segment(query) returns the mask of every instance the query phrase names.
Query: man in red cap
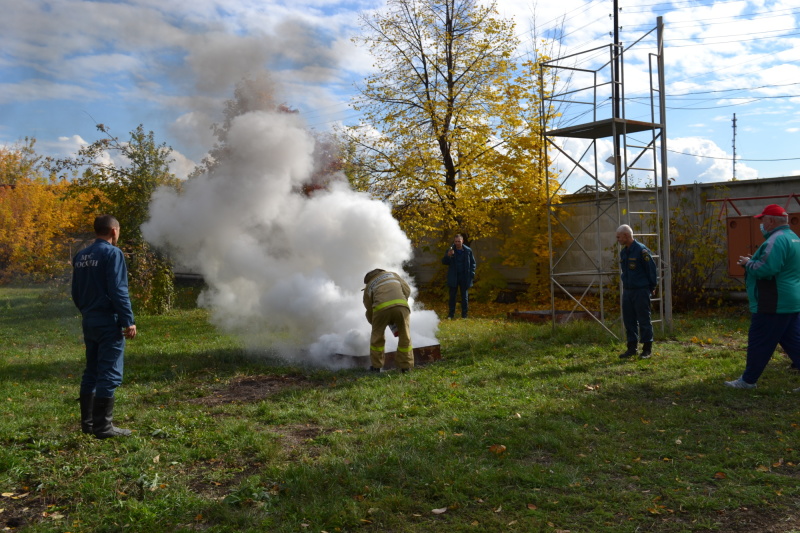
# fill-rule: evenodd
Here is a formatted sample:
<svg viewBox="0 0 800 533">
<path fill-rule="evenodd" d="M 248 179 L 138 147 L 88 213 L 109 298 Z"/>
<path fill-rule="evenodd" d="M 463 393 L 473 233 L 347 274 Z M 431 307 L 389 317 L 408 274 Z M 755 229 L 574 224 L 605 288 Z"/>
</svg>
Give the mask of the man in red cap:
<svg viewBox="0 0 800 533">
<path fill-rule="evenodd" d="M 761 230 L 765 240 L 752 257 L 744 256 L 739 258 L 738 264 L 744 267 L 749 306 L 752 315 L 748 338 L 748 345 L 745 371 L 739 379 L 724 382 L 729 387 L 747 389 L 755 388 L 758 380 L 780 342 L 795 367 L 800 367 L 800 238 L 789 229 L 787 213 L 783 207 L 773 204 L 766 207 L 760 215 L 754 215 L 762 221 Z"/>
</svg>

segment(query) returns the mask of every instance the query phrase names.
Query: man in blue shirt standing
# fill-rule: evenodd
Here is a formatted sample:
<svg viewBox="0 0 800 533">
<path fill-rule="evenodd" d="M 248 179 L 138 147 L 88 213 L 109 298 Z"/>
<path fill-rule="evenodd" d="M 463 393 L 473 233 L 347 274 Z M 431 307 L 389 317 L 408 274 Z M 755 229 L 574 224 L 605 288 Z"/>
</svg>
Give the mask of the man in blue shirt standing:
<svg viewBox="0 0 800 533">
<path fill-rule="evenodd" d="M 617 230 L 616 234 L 617 242 L 623 247 L 620 254 L 621 281 L 623 286 L 622 303 L 622 316 L 627 338 L 627 350 L 619 356 L 624 359 L 636 355 L 638 340 L 642 341 L 643 347 L 640 357 L 644 359 L 651 357 L 653 337 L 653 329 L 651 321 L 650 297 L 655 295 L 658 282 L 656 266 L 651 251 L 633 238 L 632 228 L 627 225 L 621 225 Z"/>
<path fill-rule="evenodd" d="M 73 260 L 72 299 L 82 315 L 82 326 L 86 350 L 86 366 L 80 387 L 81 428 L 84 433 L 91 433 L 99 439 L 131 435 L 131 430 L 118 428 L 113 425 L 114 390 L 122 383 L 125 338 L 133 339 L 137 332 L 128 291 L 127 267 L 122 251 L 116 247 L 120 233 L 120 225 L 115 217 L 108 215 L 99 215 L 94 222 L 95 240 L 93 244 L 79 252 Z"/>
<path fill-rule="evenodd" d="M 449 309 L 448 318 L 453 319 L 455 314 L 456 300 L 456 292 L 460 290 L 461 294 L 461 308 L 462 318 L 468 318 L 468 290 L 472 286 L 476 268 L 476 262 L 471 248 L 463 244 L 463 236 L 459 234 L 455 236 L 453 244 L 448 250 L 442 260 L 443 264 L 448 265 L 447 281 L 449 288 Z"/>
</svg>

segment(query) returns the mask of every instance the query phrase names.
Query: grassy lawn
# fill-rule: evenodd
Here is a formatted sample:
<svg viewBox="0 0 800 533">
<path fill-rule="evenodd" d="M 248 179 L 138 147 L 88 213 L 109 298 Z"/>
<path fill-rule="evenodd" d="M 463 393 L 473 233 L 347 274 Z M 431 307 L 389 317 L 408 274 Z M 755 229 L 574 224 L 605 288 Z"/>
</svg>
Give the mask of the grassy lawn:
<svg viewBox="0 0 800 533">
<path fill-rule="evenodd" d="M 788 373 L 786 356 L 777 355 L 754 391 L 727 389 L 721 382 L 741 375 L 749 316 L 743 307 L 677 318 L 673 334 L 656 340 L 653 359 L 622 362 L 616 357 L 625 347 L 590 323 L 575 323 L 553 331 L 550 325 L 507 322 L 497 306 L 475 310 L 475 318 L 442 322 L 439 339 L 444 360 L 407 374 L 293 368 L 246 356 L 238 342 L 209 326 L 205 310 L 183 309 L 164 317 L 136 317 L 140 336 L 128 343 L 124 384 L 117 392 L 116 423 L 136 431 L 131 438 L 100 441 L 80 433 L 77 398 L 83 357 L 79 317 L 63 290 L 0 288 L 0 529 L 63 532 L 105 531 L 454 532 L 800 531 L 800 392 L 800 375 Z"/>
</svg>

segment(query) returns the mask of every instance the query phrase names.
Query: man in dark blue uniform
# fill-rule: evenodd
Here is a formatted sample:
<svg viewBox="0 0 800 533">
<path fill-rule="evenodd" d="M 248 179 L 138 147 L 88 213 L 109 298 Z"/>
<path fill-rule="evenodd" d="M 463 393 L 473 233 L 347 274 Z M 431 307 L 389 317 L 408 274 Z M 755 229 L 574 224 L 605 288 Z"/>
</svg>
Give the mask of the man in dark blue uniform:
<svg viewBox="0 0 800 533">
<path fill-rule="evenodd" d="M 81 425 L 83 433 L 93 433 L 98 439 L 130 435 L 131 431 L 113 426 L 114 391 L 122 382 L 125 338 L 133 339 L 137 332 L 128 291 L 127 267 L 122 251 L 116 246 L 120 233 L 120 225 L 115 217 L 108 215 L 100 215 L 94 220 L 95 242 L 80 252 L 73 258 L 72 300 L 81 312 L 83 333 L 86 349 L 86 366 L 82 379 L 80 391 Z"/>
<path fill-rule="evenodd" d="M 620 358 L 628 358 L 636 355 L 638 341 L 642 340 L 643 346 L 640 358 L 650 358 L 652 352 L 653 330 L 651 322 L 650 297 L 655 295 L 658 282 L 656 266 L 651 253 L 646 247 L 634 239 L 631 227 L 627 225 L 621 225 L 617 230 L 616 235 L 617 241 L 623 248 L 620 254 L 621 279 L 623 287 L 622 302 L 622 315 L 627 337 L 627 349 L 624 353 L 620 354 Z"/>
<path fill-rule="evenodd" d="M 476 268 L 476 262 L 471 248 L 463 244 L 463 236 L 459 234 L 455 236 L 453 244 L 448 250 L 442 260 L 443 264 L 448 265 L 447 281 L 449 288 L 449 309 L 448 318 L 454 318 L 456 305 L 456 292 L 460 290 L 461 296 L 461 314 L 463 319 L 468 317 L 468 289 L 472 286 Z"/>
</svg>

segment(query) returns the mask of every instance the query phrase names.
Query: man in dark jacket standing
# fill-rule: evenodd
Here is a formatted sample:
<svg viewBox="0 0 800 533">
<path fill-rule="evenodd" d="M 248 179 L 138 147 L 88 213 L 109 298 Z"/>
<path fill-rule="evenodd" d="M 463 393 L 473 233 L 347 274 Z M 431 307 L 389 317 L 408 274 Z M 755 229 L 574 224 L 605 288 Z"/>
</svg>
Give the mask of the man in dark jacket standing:
<svg viewBox="0 0 800 533">
<path fill-rule="evenodd" d="M 130 435 L 131 431 L 113 426 L 114 391 L 122 382 L 125 338 L 133 339 L 137 333 L 128 291 L 127 267 L 122 251 L 116 247 L 120 233 L 120 225 L 115 217 L 108 215 L 100 215 L 94 220 L 95 242 L 80 252 L 73 258 L 72 300 L 81 312 L 83 333 L 86 349 L 86 366 L 82 379 L 80 391 L 81 425 L 83 433 L 92 433 L 99 439 Z"/>
<path fill-rule="evenodd" d="M 744 372 L 738 379 L 724 382 L 726 386 L 743 389 L 753 389 L 780 342 L 795 367 L 800 368 L 800 238 L 789 228 L 787 212 L 780 205 L 772 204 L 767 206 L 756 218 L 762 219 L 761 230 L 765 240 L 752 257 L 742 255 L 737 263 L 745 269 L 745 278 L 750 310 L 752 314 L 748 337 L 746 365 Z"/>
<path fill-rule="evenodd" d="M 636 355 L 638 340 L 642 341 L 643 347 L 640 357 L 644 359 L 651 357 L 653 338 L 653 329 L 651 321 L 650 296 L 655 295 L 658 282 L 657 269 L 650 250 L 633 238 L 632 228 L 627 225 L 622 225 L 617 229 L 616 236 L 618 243 L 623 247 L 620 253 L 621 280 L 623 285 L 622 304 L 622 315 L 627 337 L 627 351 L 619 355 L 622 359 Z"/>
<path fill-rule="evenodd" d="M 449 309 L 448 318 L 453 319 L 455 314 L 456 302 L 456 292 L 460 290 L 461 294 L 461 318 L 468 318 L 468 290 L 472 285 L 476 270 L 476 262 L 472 250 L 463 244 L 463 236 L 459 234 L 455 236 L 453 245 L 448 250 L 442 260 L 443 264 L 448 265 L 447 281 L 449 288 Z"/>
</svg>

